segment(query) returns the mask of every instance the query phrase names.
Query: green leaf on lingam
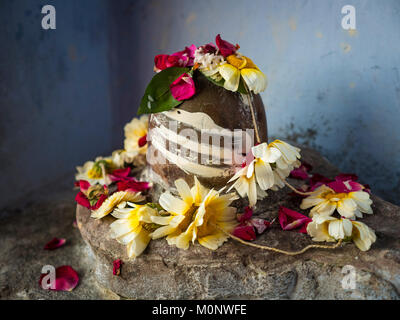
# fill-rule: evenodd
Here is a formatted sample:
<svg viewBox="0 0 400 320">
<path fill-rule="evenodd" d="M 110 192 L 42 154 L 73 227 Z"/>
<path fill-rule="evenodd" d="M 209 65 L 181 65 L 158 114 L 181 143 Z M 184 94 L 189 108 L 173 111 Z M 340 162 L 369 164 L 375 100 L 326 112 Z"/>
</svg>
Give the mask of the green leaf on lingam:
<svg viewBox="0 0 400 320">
<path fill-rule="evenodd" d="M 170 110 L 184 102 L 175 99 L 172 95 L 170 90 L 170 86 L 178 77 L 184 73 L 188 73 L 190 69 L 188 68 L 174 67 L 170 67 L 165 69 L 158 73 L 154 75 L 147 87 L 141 101 L 138 112 L 139 115 L 144 114 L 156 113 Z"/>
</svg>

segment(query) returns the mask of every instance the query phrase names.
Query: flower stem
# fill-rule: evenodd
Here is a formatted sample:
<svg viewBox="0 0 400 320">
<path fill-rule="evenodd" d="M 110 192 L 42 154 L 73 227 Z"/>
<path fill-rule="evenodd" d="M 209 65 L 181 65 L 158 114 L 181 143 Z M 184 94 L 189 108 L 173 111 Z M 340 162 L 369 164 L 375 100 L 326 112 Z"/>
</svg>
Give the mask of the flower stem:
<svg viewBox="0 0 400 320">
<path fill-rule="evenodd" d="M 243 80 L 244 87 L 246 88 L 247 93 L 246 97 L 247 97 L 248 102 L 252 117 L 253 126 L 255 131 L 256 139 L 258 144 L 262 142 L 261 141 L 259 134 L 257 122 L 256 123 L 254 108 L 252 100 L 250 96 L 250 92 L 246 83 L 245 84 Z"/>
<path fill-rule="evenodd" d="M 309 245 L 298 251 L 289 251 L 283 250 L 276 248 L 257 244 L 248 242 L 225 231 L 218 227 L 217 226 L 218 229 L 231 238 L 245 245 L 250 246 L 264 250 L 267 250 L 291 256 L 299 255 L 305 252 L 310 249 L 314 248 L 325 249 L 335 249 L 341 246 L 342 242 L 342 238 L 341 240 L 340 238 L 336 244 L 332 246 L 322 245 L 313 244 Z"/>
<path fill-rule="evenodd" d="M 298 194 L 306 196 L 311 195 L 314 193 L 312 192 L 302 192 L 298 190 L 287 182 L 288 181 L 284 180 L 283 181 L 285 184 L 287 186 L 293 191 Z"/>
</svg>

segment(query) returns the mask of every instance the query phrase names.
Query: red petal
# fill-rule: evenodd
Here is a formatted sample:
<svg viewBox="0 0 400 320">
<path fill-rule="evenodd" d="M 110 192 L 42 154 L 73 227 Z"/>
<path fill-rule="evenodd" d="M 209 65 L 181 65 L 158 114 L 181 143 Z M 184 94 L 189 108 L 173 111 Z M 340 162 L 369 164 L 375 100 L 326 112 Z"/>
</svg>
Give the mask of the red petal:
<svg viewBox="0 0 400 320">
<path fill-rule="evenodd" d="M 339 181 L 334 181 L 329 183 L 326 185 L 337 193 L 348 193 L 350 191 L 344 183 L 345 182 Z"/>
<path fill-rule="evenodd" d="M 342 173 L 338 175 L 335 178 L 335 180 L 342 181 L 347 181 L 351 180 L 352 181 L 356 181 L 358 180 L 358 176 L 354 174 L 350 174 Z"/>
<path fill-rule="evenodd" d="M 314 173 L 310 179 L 310 191 L 313 191 L 320 186 L 324 184 L 334 181 L 324 176 L 317 173 Z"/>
<path fill-rule="evenodd" d="M 147 134 L 143 136 L 138 140 L 138 146 L 140 147 L 144 147 L 142 146 L 146 145 L 147 141 Z"/>
<path fill-rule="evenodd" d="M 255 231 L 253 226 L 244 225 L 240 225 L 234 229 L 233 234 L 235 236 L 240 238 L 244 240 L 255 240 L 256 238 L 256 236 Z"/>
<path fill-rule="evenodd" d="M 89 189 L 90 185 L 90 183 L 89 182 L 84 180 L 80 180 L 79 183 L 80 191 L 84 192 L 85 191 Z"/>
<path fill-rule="evenodd" d="M 46 250 L 51 250 L 56 249 L 62 246 L 66 243 L 66 239 L 62 238 L 54 238 L 44 246 L 45 251 Z"/>
<path fill-rule="evenodd" d="M 309 178 L 311 176 L 307 173 L 312 170 L 312 166 L 308 163 L 304 161 L 305 162 L 302 162 L 300 166 L 291 171 L 290 175 L 291 177 L 296 179 L 305 180 Z"/>
<path fill-rule="evenodd" d="M 55 273 L 56 271 L 55 280 L 55 288 L 48 288 L 48 290 L 61 291 L 71 291 L 78 285 L 79 281 L 79 277 L 76 271 L 70 266 L 61 266 L 57 268 L 56 267 Z M 42 274 L 39 280 L 39 284 L 43 289 L 42 284 L 42 282 L 43 278 L 48 274 Z"/>
<path fill-rule="evenodd" d="M 238 216 L 238 221 L 242 223 L 243 223 L 248 220 L 251 219 L 251 218 L 253 214 L 253 210 L 248 206 L 245 207 L 245 212 L 242 214 Z"/>
<path fill-rule="evenodd" d="M 112 181 L 130 180 L 134 178 L 129 176 L 131 169 L 130 167 L 126 167 L 128 168 L 121 169 L 117 169 L 115 170 L 109 175 Z"/>
<path fill-rule="evenodd" d="M 80 205 L 90 209 L 91 207 L 90 203 L 86 196 L 80 191 L 77 195 L 75 199 L 76 202 Z"/>
<path fill-rule="evenodd" d="M 113 275 L 120 275 L 120 270 L 122 265 L 122 261 L 119 259 L 113 261 Z"/>
<path fill-rule="evenodd" d="M 172 95 L 176 100 L 181 101 L 186 100 L 190 98 L 194 95 L 196 91 L 195 89 L 195 85 L 192 77 L 186 73 L 184 73 L 176 79 L 170 86 L 170 90 Z"/>
<path fill-rule="evenodd" d="M 296 231 L 304 233 L 306 232 L 305 228 L 309 222 L 313 220 L 308 217 L 296 211 L 289 209 L 285 207 L 281 206 L 279 209 L 279 222 L 283 230 L 287 230 L 286 231 L 295 229 L 300 227 L 302 227 Z"/>
<path fill-rule="evenodd" d="M 94 206 L 91 207 L 91 210 L 97 210 L 108 197 L 107 195 L 102 194 Z"/>
<path fill-rule="evenodd" d="M 160 70 L 160 71 L 165 69 L 166 67 L 167 69 L 167 61 L 169 56 L 165 54 L 159 54 L 161 55 L 156 55 L 154 59 L 155 67 L 156 69 Z"/>
<path fill-rule="evenodd" d="M 128 190 L 133 192 L 137 192 L 144 191 L 150 189 L 150 183 L 148 182 L 140 182 L 135 179 L 131 181 L 121 181 L 117 183 L 118 192 L 119 191 L 123 191 Z"/>
<path fill-rule="evenodd" d="M 219 33 L 216 37 L 216 45 L 217 45 L 222 56 L 226 57 L 230 55 L 235 53 L 237 49 L 236 46 L 235 46 L 227 41 L 226 41 L 222 39 L 221 38 Z"/>
<path fill-rule="evenodd" d="M 254 226 L 257 231 L 258 234 L 262 234 L 266 229 L 270 227 L 270 222 L 267 221 L 263 219 L 258 218 L 254 218 L 250 220 L 250 223 Z"/>
</svg>

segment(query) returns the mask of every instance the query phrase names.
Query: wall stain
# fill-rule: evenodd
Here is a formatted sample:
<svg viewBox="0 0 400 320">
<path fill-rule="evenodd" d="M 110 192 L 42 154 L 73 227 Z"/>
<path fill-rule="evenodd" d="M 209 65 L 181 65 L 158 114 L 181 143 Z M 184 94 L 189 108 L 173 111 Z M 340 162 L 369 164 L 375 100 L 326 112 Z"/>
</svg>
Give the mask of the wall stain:
<svg viewBox="0 0 400 320">
<path fill-rule="evenodd" d="M 340 46 L 341 47 L 343 52 L 346 53 L 350 52 L 352 48 L 351 48 L 350 44 L 346 43 L 341 43 Z"/>
</svg>

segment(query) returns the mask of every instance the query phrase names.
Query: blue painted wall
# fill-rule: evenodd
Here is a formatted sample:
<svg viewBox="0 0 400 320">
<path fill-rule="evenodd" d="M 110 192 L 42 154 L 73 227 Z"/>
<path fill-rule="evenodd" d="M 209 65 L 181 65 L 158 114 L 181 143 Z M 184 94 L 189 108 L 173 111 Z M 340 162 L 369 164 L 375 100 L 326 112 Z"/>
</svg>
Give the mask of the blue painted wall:
<svg viewBox="0 0 400 320">
<path fill-rule="evenodd" d="M 246 1 L 222 0 L 204 1 L 108 1 L 104 0 L 34 1 L 4 1 L 0 1 L 0 34 L 2 46 L 0 53 L 0 174 L 7 183 L 0 186 L 1 206 L 27 191 L 72 171 L 74 166 L 99 154 L 106 154 L 122 145 L 122 126 L 133 116 L 145 87 L 152 76 L 153 56 L 159 53 L 172 53 L 191 43 L 199 45 L 211 41 L 218 32 L 226 39 L 241 45 L 241 52 L 249 56 L 268 75 L 269 87 L 262 95 L 266 106 L 270 135 L 294 140 L 316 148 L 343 171 L 358 173 L 362 181 L 370 184 L 374 192 L 393 202 L 400 203 L 400 54 L 400 2 L 396 0 L 320 1 L 316 0 Z M 54 4 L 57 10 L 57 30 L 45 31 L 40 28 L 40 7 L 45 4 Z M 349 32 L 341 28 L 341 7 L 347 4 L 355 5 L 357 17 L 357 31 Z"/>
</svg>

